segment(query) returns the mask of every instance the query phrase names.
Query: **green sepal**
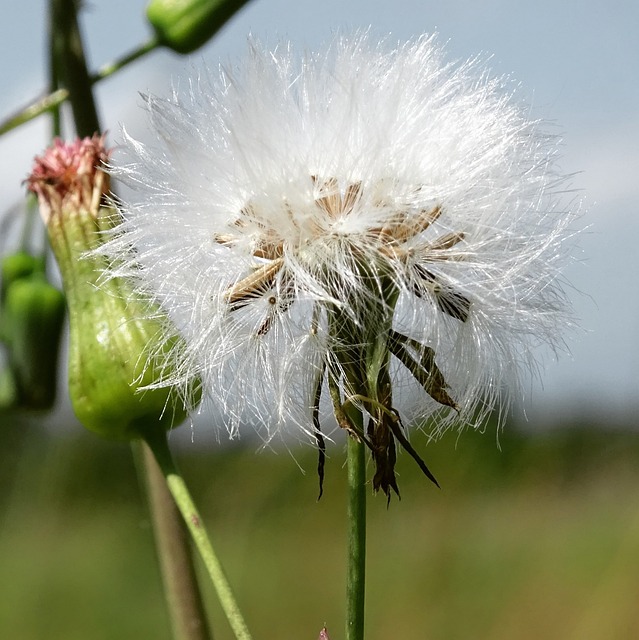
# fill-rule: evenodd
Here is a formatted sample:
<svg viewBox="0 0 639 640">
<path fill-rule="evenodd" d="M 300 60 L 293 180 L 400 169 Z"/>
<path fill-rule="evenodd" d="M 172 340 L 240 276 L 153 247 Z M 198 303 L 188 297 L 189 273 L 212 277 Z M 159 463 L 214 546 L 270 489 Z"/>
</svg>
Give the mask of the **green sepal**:
<svg viewBox="0 0 639 640">
<path fill-rule="evenodd" d="M 151 0 L 146 9 L 146 15 L 160 42 L 164 45 L 181 54 L 191 53 L 206 43 L 225 23 L 229 18 L 249 0 Z"/>
<path fill-rule="evenodd" d="M 108 266 L 106 260 L 98 255 L 89 255 L 101 242 L 100 234 L 113 226 L 115 211 L 103 207 L 95 218 L 90 212 L 80 211 L 52 217 L 48 225 L 49 237 L 61 271 L 68 303 L 70 335 L 69 350 L 69 392 L 76 417 L 88 429 L 104 437 L 116 439 L 133 439 L 154 429 L 164 431 L 180 424 L 188 414 L 183 399 L 171 388 L 161 384 L 167 371 L 158 364 L 173 347 L 178 337 L 166 338 L 166 319 L 134 293 L 128 281 L 121 278 L 106 278 L 104 274 Z"/>
</svg>

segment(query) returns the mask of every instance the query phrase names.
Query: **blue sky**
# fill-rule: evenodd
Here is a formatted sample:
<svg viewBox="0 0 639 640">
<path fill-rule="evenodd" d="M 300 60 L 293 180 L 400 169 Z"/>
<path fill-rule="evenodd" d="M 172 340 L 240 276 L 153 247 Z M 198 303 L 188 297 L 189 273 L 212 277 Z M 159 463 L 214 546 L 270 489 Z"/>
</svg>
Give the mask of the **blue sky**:
<svg viewBox="0 0 639 640">
<path fill-rule="evenodd" d="M 508 74 L 522 85 L 520 94 L 529 102 L 532 116 L 548 120 L 564 139 L 563 172 L 574 174 L 573 187 L 581 191 L 586 203 L 580 251 L 566 273 L 575 290 L 570 292 L 582 329 L 569 337 L 570 354 L 555 362 L 548 356 L 542 380 L 527 386 L 524 404 L 530 420 L 550 416 L 561 417 L 575 410 L 592 415 L 632 415 L 639 407 L 639 271 L 634 260 L 639 230 L 639 52 L 639 4 L 631 0 L 554 1 L 450 0 L 446 2 L 358 0 L 348 2 L 297 0 L 253 0 L 210 44 L 187 58 L 166 51 L 156 52 L 100 86 L 98 94 L 103 125 L 117 134 L 121 122 L 138 135 L 144 134 L 138 91 L 167 94 L 171 83 L 201 65 L 232 59 L 242 54 L 249 32 L 269 41 L 285 36 L 302 47 L 315 48 L 337 30 L 372 26 L 373 32 L 405 39 L 437 30 L 452 60 L 482 54 L 497 74 Z M 45 28 L 46 6 L 43 0 L 4 3 L 0 32 L 1 78 L 0 119 L 41 92 L 45 81 Z M 93 68 L 133 48 L 150 34 L 143 17 L 144 0 L 88 0 L 82 23 Z M 0 138 L 0 201 L 5 208 L 22 198 L 21 182 L 29 170 L 32 156 L 47 144 L 45 119 Z"/>
</svg>

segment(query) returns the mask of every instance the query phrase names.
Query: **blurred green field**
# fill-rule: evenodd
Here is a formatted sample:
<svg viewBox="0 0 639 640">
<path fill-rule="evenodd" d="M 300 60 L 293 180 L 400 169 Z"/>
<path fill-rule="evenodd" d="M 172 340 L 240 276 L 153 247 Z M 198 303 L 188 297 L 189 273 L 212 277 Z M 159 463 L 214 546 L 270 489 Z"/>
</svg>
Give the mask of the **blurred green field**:
<svg viewBox="0 0 639 640">
<path fill-rule="evenodd" d="M 530 639 L 603 640 L 639 638 L 639 434 L 570 428 L 533 437 L 507 428 L 497 449 L 494 430 L 484 433 L 451 434 L 435 444 L 416 434 L 413 441 L 443 485 L 440 491 L 425 480 L 407 454 L 399 456 L 401 499 L 387 507 L 383 495 L 369 499 L 367 634 L 368 640 L 525 640 Z M 0 638 L 23 640 L 166 640 L 170 638 L 146 507 L 140 496 L 130 450 L 126 445 L 110 444 L 78 429 L 72 436 L 52 437 L 38 428 L 1 417 L 4 444 L 0 453 Z M 315 640 L 325 623 L 333 640 L 343 638 L 345 472 L 342 442 L 330 447 L 324 498 L 317 503 L 316 456 L 311 447 L 294 449 L 295 460 L 285 451 L 257 451 L 255 442 L 216 450 L 188 449 L 179 452 L 179 462 L 199 504 L 256 639 Z M 231 636 L 211 593 L 207 593 L 216 640 L 230 640 Z"/>
</svg>

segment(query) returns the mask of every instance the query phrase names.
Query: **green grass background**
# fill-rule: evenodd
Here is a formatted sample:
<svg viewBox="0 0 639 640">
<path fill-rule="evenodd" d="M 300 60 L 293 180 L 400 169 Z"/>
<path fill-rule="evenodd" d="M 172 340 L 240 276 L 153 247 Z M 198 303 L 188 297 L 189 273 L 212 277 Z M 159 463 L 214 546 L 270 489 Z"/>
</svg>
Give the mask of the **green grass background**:
<svg viewBox="0 0 639 640">
<path fill-rule="evenodd" d="M 412 439 L 443 486 L 440 491 L 428 482 L 405 453 L 399 456 L 401 499 L 387 507 L 384 495 L 369 499 L 367 621 L 367 640 L 630 640 L 639 636 L 639 435 L 628 431 L 568 428 L 533 435 L 507 427 L 497 448 L 494 428 L 483 433 L 450 434 L 432 444 L 420 433 Z M 17 418 L 0 417 L 3 444 L 0 450 L 0 638 L 20 640 L 170 640 L 147 510 L 140 493 L 129 447 L 107 442 L 77 428 L 71 435 L 56 436 Z M 258 451 L 254 441 L 237 446 L 181 448 L 176 457 L 199 505 L 256 640 L 315 640 L 325 623 L 333 640 L 343 638 L 345 571 L 345 478 L 343 441 L 330 446 L 324 497 L 317 503 L 316 455 L 311 446 L 279 451 Z M 228 640 L 232 637 L 210 590 L 205 589 L 216 640 Z"/>
</svg>

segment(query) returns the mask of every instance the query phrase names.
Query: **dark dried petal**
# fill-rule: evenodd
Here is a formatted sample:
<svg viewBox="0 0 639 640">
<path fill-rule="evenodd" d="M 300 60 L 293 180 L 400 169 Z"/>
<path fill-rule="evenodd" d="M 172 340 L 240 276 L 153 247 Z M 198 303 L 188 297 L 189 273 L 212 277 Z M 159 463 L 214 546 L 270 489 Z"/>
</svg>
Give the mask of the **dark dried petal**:
<svg viewBox="0 0 639 640">
<path fill-rule="evenodd" d="M 395 475 L 396 449 L 392 431 L 388 424 L 388 420 L 392 419 L 388 414 L 384 413 L 376 419 L 370 418 L 368 430 L 369 438 L 372 446 L 371 452 L 376 468 L 373 480 L 373 488 L 376 493 L 381 489 L 390 501 L 391 489 L 401 498 Z"/>
<path fill-rule="evenodd" d="M 420 277 L 424 282 L 426 287 L 434 296 L 440 310 L 452 317 L 463 322 L 468 320 L 471 302 L 465 295 L 458 292 L 448 285 L 443 285 L 435 275 L 420 265 L 415 265 L 415 270 Z M 414 292 L 418 297 L 422 297 L 423 291 L 419 286 L 415 286 Z"/>
<path fill-rule="evenodd" d="M 415 461 L 426 476 L 440 489 L 440 486 L 438 482 L 423 460 L 409 442 L 402 432 L 401 424 L 398 416 L 395 420 L 390 421 L 389 425 L 395 438 L 397 439 L 404 449 Z"/>
<path fill-rule="evenodd" d="M 325 369 L 325 363 L 323 363 L 317 377 L 312 410 L 314 433 L 317 441 L 318 451 L 318 465 L 317 469 L 319 482 L 319 489 L 318 502 L 323 494 L 323 487 L 326 452 L 326 445 L 321 430 L 321 425 L 319 419 L 319 409 Z"/>
<path fill-rule="evenodd" d="M 428 394 L 439 403 L 457 410 L 460 408 L 448 393 L 448 386 L 443 375 L 435 363 L 435 353 L 432 348 L 418 345 L 419 353 L 421 357 L 420 362 L 416 361 L 407 348 L 407 344 L 414 345 L 407 337 L 392 330 L 389 337 L 389 347 L 391 351 L 421 385 Z"/>
</svg>

